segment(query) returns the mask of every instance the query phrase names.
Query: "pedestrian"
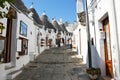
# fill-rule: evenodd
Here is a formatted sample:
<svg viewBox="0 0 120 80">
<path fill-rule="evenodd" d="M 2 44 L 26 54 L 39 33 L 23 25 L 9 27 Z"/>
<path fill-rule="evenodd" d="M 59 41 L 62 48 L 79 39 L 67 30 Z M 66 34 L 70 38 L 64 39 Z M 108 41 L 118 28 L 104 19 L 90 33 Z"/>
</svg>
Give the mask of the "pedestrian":
<svg viewBox="0 0 120 80">
<path fill-rule="evenodd" d="M 60 39 L 58 39 L 58 47 L 60 47 Z"/>
<path fill-rule="evenodd" d="M 69 46 L 71 50 L 72 48 L 72 38 L 70 38 L 69 41 Z"/>
</svg>

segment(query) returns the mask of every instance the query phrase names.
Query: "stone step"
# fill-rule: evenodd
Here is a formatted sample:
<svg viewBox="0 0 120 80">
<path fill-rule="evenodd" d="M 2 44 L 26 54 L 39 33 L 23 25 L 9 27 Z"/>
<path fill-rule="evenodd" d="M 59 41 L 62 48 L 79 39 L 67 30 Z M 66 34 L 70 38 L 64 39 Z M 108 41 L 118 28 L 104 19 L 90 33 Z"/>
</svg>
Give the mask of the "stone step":
<svg viewBox="0 0 120 80">
<path fill-rule="evenodd" d="M 20 69 L 18 70 L 16 70 L 8 74 L 7 75 L 7 80 L 12 80 L 23 71 Z"/>
<path fill-rule="evenodd" d="M 103 80 L 114 80 L 114 79 L 107 76 L 102 77 Z"/>
<path fill-rule="evenodd" d="M 6 70 L 12 69 L 16 67 L 14 66 L 6 66 L 5 69 Z"/>
</svg>

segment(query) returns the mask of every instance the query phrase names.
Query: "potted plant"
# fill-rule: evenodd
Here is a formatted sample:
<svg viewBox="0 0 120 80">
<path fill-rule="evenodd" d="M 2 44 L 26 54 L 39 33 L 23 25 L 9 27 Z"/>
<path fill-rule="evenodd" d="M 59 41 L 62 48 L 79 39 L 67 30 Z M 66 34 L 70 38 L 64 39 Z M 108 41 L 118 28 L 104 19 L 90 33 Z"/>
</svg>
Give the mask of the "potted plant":
<svg viewBox="0 0 120 80">
<path fill-rule="evenodd" d="M 101 71 L 100 68 L 90 68 L 86 69 L 86 71 L 88 74 L 91 80 L 97 80 L 97 78 L 101 75 Z"/>
</svg>

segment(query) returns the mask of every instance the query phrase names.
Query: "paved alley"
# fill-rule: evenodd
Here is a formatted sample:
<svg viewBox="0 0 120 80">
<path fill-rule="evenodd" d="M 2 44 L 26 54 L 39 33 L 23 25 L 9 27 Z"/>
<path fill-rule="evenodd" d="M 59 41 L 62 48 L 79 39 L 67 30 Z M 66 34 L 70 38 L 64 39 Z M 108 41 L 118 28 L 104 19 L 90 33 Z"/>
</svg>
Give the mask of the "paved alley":
<svg viewBox="0 0 120 80">
<path fill-rule="evenodd" d="M 66 47 L 62 47 L 58 48 L 54 48 L 46 50 L 39 55 L 35 60 L 36 61 L 31 62 L 24 67 L 21 74 L 17 76 L 14 80 L 89 80 L 89 79 L 86 73 L 85 72 L 85 68 L 86 68 L 84 64 L 82 64 L 82 59 L 78 58 L 78 57 L 75 52 L 73 52 L 69 49 Z"/>
</svg>

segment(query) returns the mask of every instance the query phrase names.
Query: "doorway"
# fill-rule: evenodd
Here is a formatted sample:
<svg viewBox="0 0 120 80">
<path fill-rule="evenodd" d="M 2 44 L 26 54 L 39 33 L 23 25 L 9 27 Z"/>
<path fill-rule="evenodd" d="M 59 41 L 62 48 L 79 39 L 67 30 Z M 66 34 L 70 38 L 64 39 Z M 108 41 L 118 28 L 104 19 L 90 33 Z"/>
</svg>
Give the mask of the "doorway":
<svg viewBox="0 0 120 80">
<path fill-rule="evenodd" d="M 19 55 L 27 55 L 28 53 L 28 40 L 24 38 L 20 38 L 22 42 L 21 47 L 21 52 L 19 52 Z"/>
<path fill-rule="evenodd" d="M 49 39 L 48 43 L 49 41 L 49 47 L 52 47 L 52 39 Z"/>
<path fill-rule="evenodd" d="M 105 33 L 104 46 L 104 48 L 105 52 L 104 50 L 105 54 L 105 59 L 106 71 L 106 75 L 112 77 L 113 77 L 113 72 L 112 61 L 112 57 L 111 44 L 110 30 L 110 26 L 108 17 L 106 18 L 102 21 L 103 26 L 103 30 Z"/>
<path fill-rule="evenodd" d="M 47 38 L 46 36 L 46 46 L 49 46 L 48 36 Z"/>
</svg>

